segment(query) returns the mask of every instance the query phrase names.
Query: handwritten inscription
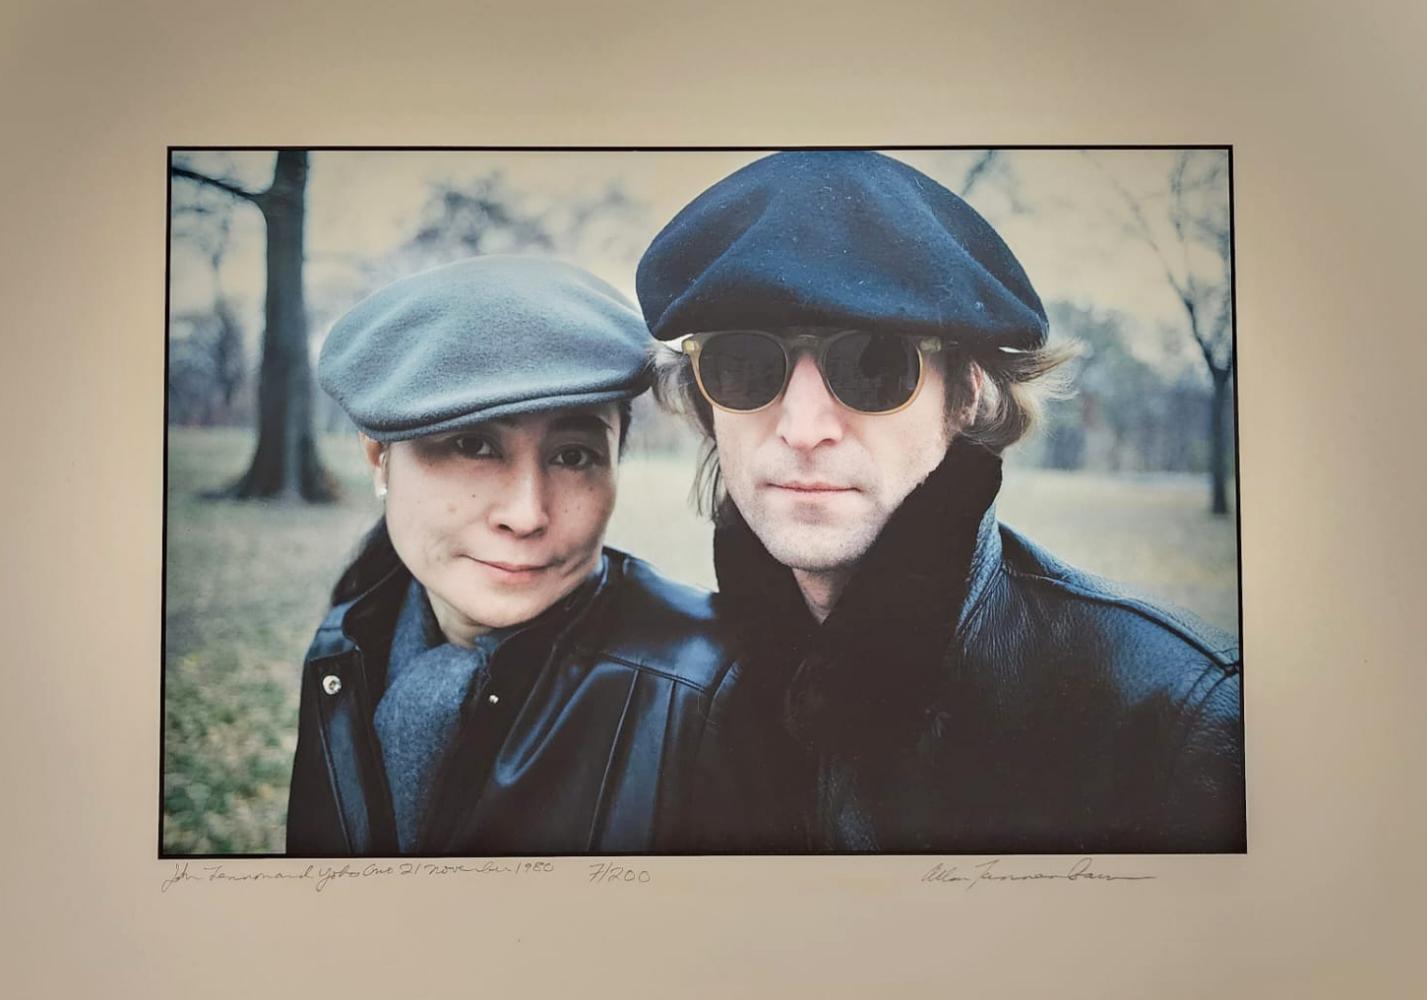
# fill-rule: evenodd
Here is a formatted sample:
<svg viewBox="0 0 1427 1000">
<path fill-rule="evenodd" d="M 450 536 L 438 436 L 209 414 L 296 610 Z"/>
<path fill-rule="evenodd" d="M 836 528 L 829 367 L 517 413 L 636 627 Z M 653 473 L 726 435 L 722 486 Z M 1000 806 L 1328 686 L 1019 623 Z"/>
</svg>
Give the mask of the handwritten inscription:
<svg viewBox="0 0 1427 1000">
<path fill-rule="evenodd" d="M 588 881 L 594 884 L 639 884 L 648 883 L 653 879 L 648 869 L 631 867 L 605 862 L 589 864 Z"/>
<path fill-rule="evenodd" d="M 309 864 L 302 868 L 282 870 L 230 871 L 221 864 L 192 865 L 188 862 L 176 862 L 173 874 L 162 881 L 159 891 L 167 892 L 176 885 L 193 882 L 213 884 L 217 883 L 295 881 L 310 883 L 317 892 L 323 892 L 334 881 L 359 881 L 388 878 L 426 878 L 461 875 L 536 875 L 555 872 L 555 863 L 541 860 L 499 863 L 488 861 L 476 863 L 428 862 L 424 861 L 355 863 L 345 863 L 340 866 Z"/>
<path fill-rule="evenodd" d="M 1093 870 L 1093 859 L 1083 856 L 1064 871 L 1047 871 L 1013 872 L 1001 870 L 1001 859 L 995 859 L 968 866 L 964 871 L 957 865 L 946 866 L 939 861 L 920 878 L 922 883 L 960 884 L 968 890 L 984 883 L 1007 883 L 1050 880 L 1075 882 L 1086 881 L 1112 882 L 1153 880 L 1156 876 L 1135 874 L 1111 874 Z"/>
<path fill-rule="evenodd" d="M 337 882 L 358 882 L 382 879 L 420 880 L 456 876 L 504 876 L 508 878 L 537 877 L 556 872 L 556 863 L 546 860 L 455 862 L 413 860 L 398 862 L 347 862 L 339 865 L 314 863 L 282 869 L 231 870 L 222 863 L 201 864 L 186 861 L 175 863 L 172 874 L 162 880 L 159 891 L 166 893 L 178 885 L 274 882 L 301 882 L 321 893 Z M 918 879 L 925 884 L 958 885 L 969 891 L 980 885 L 1046 881 L 1083 882 L 1134 882 L 1154 880 L 1155 875 L 1105 872 L 1096 869 L 1092 857 L 1081 857 L 1063 870 L 1015 871 L 998 858 L 965 866 L 937 862 Z M 641 885 L 654 881 L 650 868 L 604 861 L 587 865 L 586 882 L 597 885 Z"/>
</svg>

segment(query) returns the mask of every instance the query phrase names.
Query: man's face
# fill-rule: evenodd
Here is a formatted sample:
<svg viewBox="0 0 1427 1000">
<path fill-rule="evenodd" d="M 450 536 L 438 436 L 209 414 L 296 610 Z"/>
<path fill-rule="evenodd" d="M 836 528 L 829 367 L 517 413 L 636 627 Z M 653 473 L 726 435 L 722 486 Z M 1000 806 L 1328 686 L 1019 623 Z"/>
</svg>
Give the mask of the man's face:
<svg viewBox="0 0 1427 1000">
<path fill-rule="evenodd" d="M 864 414 L 848 409 L 830 395 L 811 355 L 800 353 L 783 397 L 754 414 L 712 411 L 718 456 L 727 491 L 755 534 L 774 557 L 791 568 L 815 573 L 849 569 L 866 553 L 902 500 L 940 463 L 950 442 L 944 376 L 938 364 L 928 362 L 920 393 L 910 406 L 894 414 Z"/>
<path fill-rule="evenodd" d="M 495 420 L 467 430 L 394 443 L 385 448 L 367 439 L 367 456 L 387 489 L 386 520 L 393 546 L 412 575 L 424 585 L 439 620 L 481 630 L 511 626 L 532 619 L 574 589 L 594 569 L 615 500 L 619 418 L 616 403 L 531 414 Z"/>
</svg>

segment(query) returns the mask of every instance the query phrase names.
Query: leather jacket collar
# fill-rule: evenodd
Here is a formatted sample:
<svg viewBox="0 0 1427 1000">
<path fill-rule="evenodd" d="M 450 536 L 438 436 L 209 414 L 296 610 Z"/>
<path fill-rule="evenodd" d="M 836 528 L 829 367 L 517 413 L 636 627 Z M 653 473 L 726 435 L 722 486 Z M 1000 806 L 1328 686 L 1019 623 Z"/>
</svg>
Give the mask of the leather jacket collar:
<svg viewBox="0 0 1427 1000">
<path fill-rule="evenodd" d="M 374 584 L 351 600 L 335 606 L 329 612 L 323 628 L 338 628 L 346 647 L 377 655 L 385 664 L 402 596 L 412 580 L 410 572 L 398 561 Z M 557 625 L 589 609 L 601 593 L 606 590 L 609 580 L 609 558 L 606 552 L 601 557 L 593 574 L 570 593 L 532 620 L 511 628 L 507 638 Z M 380 691 L 385 685 L 377 685 L 374 690 Z"/>
</svg>

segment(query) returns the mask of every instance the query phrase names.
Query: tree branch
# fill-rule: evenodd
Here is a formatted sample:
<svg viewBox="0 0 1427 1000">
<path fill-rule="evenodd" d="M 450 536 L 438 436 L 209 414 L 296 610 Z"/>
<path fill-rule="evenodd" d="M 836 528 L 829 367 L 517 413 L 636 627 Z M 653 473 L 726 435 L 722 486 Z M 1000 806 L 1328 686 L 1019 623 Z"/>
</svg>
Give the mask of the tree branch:
<svg viewBox="0 0 1427 1000">
<path fill-rule="evenodd" d="M 170 167 L 170 175 L 188 179 L 203 184 L 212 186 L 230 195 L 250 201 L 256 204 L 261 200 L 258 193 L 248 191 L 230 182 L 203 174 L 182 166 L 175 164 Z"/>
<path fill-rule="evenodd" d="M 1137 198 L 1130 193 L 1116 177 L 1097 160 L 1087 152 L 1087 157 L 1099 169 L 1122 199 L 1136 224 L 1133 233 L 1153 251 L 1160 263 L 1168 282 L 1175 293 L 1187 306 L 1192 301 L 1188 287 L 1178 279 L 1159 244 L 1155 239 Z"/>
<path fill-rule="evenodd" d="M 960 197 L 964 199 L 968 198 L 971 192 L 981 178 L 997 160 L 998 154 L 996 150 L 988 150 L 983 153 L 966 173 L 960 193 Z"/>
</svg>

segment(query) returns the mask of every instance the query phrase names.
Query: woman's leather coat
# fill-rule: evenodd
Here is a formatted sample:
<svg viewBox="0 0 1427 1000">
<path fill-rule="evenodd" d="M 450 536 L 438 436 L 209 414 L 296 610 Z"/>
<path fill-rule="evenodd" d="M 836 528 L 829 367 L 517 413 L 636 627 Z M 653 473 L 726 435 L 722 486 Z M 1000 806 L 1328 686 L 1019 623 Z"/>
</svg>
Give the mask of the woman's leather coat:
<svg viewBox="0 0 1427 1000">
<path fill-rule="evenodd" d="M 435 799 L 448 805 L 431 820 L 438 854 L 469 856 L 650 852 L 673 853 L 688 847 L 688 779 L 713 690 L 729 669 L 731 659 L 715 638 L 708 594 L 664 580 L 640 560 L 608 548 L 597 581 L 505 642 L 492 657 L 489 684 L 464 708 L 461 735 Z M 391 798 L 373 722 L 374 709 L 384 690 L 387 648 L 409 575 L 400 565 L 366 593 L 331 610 L 311 643 L 303 669 L 299 733 L 289 800 L 287 852 L 299 856 L 396 855 L 397 845 Z"/>
</svg>

